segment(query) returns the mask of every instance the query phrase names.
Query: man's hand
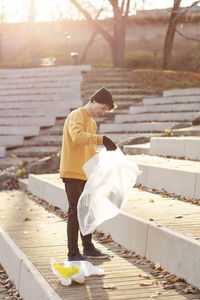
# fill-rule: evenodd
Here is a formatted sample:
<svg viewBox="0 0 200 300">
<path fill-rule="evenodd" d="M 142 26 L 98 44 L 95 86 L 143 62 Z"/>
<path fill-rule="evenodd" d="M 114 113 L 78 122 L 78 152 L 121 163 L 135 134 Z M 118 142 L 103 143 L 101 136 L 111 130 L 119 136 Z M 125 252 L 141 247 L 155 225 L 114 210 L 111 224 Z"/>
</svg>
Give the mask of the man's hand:
<svg viewBox="0 0 200 300">
<path fill-rule="evenodd" d="M 117 147 L 113 141 L 107 137 L 105 136 L 103 136 L 103 144 L 106 148 L 107 151 L 113 151 L 117 149 Z"/>
</svg>

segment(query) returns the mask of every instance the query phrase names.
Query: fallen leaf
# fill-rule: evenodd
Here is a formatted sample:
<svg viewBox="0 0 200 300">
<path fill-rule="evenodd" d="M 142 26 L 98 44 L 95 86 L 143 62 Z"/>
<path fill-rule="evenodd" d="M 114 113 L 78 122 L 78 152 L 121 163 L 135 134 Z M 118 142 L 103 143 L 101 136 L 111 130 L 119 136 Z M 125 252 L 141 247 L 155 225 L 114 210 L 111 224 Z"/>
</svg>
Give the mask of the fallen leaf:
<svg viewBox="0 0 200 300">
<path fill-rule="evenodd" d="M 112 285 L 110 286 L 104 286 L 103 289 L 108 289 L 115 290 L 116 288 L 116 286 Z"/>
<path fill-rule="evenodd" d="M 27 217 L 23 220 L 26 221 L 32 221 L 32 219 Z"/>
<path fill-rule="evenodd" d="M 150 286 L 154 284 L 154 282 L 143 282 L 139 284 L 142 286 Z"/>
<path fill-rule="evenodd" d="M 154 203 L 154 200 L 152 199 L 150 199 L 149 202 Z"/>
</svg>

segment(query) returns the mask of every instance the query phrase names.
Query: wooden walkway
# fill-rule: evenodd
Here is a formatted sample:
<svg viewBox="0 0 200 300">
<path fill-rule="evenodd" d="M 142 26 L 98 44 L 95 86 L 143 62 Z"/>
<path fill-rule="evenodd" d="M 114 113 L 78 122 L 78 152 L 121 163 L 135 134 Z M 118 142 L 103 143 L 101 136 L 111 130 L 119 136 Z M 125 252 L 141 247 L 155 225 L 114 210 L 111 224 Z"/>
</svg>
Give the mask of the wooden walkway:
<svg viewBox="0 0 200 300">
<path fill-rule="evenodd" d="M 66 221 L 29 198 L 24 191 L 4 191 L 0 192 L 0 199 L 1 203 L 0 214 L 0 224 L 11 237 L 22 251 L 28 256 L 31 261 L 51 285 L 55 289 L 62 299 L 73 300 L 84 300 L 103 299 L 101 300 L 119 299 L 123 300 L 127 299 L 149 299 L 153 298 L 160 299 L 176 300 L 189 299 L 200 299 L 200 294 L 186 294 L 181 290 L 184 289 L 184 283 L 180 283 L 181 289 L 178 291 L 174 289 L 164 289 L 163 286 L 166 282 L 162 272 L 159 273 L 146 262 L 146 259 L 129 253 L 121 246 L 113 242 L 101 245 L 96 237 L 95 245 L 101 250 L 110 254 L 111 259 L 102 261 L 92 260 L 93 263 L 100 266 L 105 271 L 105 275 L 100 277 L 96 276 L 88 277 L 83 285 L 75 284 L 69 287 L 65 287 L 60 285 L 59 281 L 51 271 L 49 261 L 50 257 L 55 257 L 58 263 L 62 265 L 67 256 L 66 225 Z"/>
</svg>

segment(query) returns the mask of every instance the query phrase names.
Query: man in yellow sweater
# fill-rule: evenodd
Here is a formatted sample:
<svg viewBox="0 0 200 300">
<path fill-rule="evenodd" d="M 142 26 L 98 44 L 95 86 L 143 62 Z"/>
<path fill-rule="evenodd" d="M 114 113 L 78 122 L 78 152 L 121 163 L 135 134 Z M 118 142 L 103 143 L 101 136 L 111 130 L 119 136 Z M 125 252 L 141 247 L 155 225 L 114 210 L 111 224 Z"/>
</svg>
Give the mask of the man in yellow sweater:
<svg viewBox="0 0 200 300">
<path fill-rule="evenodd" d="M 79 227 L 77 215 L 77 207 L 78 201 L 87 180 L 86 176 L 83 170 L 83 166 L 90 158 L 96 154 L 95 147 L 98 144 L 103 144 L 109 152 L 117 148 L 113 141 L 107 137 L 96 134 L 96 122 L 92 117 L 104 116 L 105 112 L 115 108 L 111 93 L 105 88 L 101 88 L 92 95 L 89 101 L 86 105 L 71 112 L 66 119 L 63 131 L 62 149 L 61 153 L 60 172 L 60 176 L 65 184 L 65 188 L 69 204 L 67 228 L 68 246 L 68 260 L 72 261 L 75 260 L 85 260 L 85 258 L 106 258 L 107 256 L 95 248 L 92 242 L 92 236 L 91 234 L 84 236 L 81 234 L 83 249 L 83 255 L 80 254 L 78 246 L 78 235 Z"/>
</svg>

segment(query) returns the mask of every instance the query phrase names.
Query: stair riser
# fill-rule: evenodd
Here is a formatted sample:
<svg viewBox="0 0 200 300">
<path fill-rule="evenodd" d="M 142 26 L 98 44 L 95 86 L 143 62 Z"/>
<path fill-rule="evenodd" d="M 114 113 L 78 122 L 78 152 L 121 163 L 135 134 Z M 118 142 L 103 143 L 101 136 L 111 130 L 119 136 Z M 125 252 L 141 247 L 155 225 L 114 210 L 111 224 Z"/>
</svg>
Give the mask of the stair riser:
<svg viewBox="0 0 200 300">
<path fill-rule="evenodd" d="M 172 121 L 181 122 L 186 121 L 191 122 L 194 117 L 196 113 L 194 112 L 188 112 L 186 113 L 164 113 L 154 114 L 156 113 L 143 114 L 135 115 L 137 114 L 122 115 L 118 115 L 115 117 L 115 121 L 116 123 L 131 122 L 140 122 L 155 121 L 159 122 Z"/>
<path fill-rule="evenodd" d="M 130 107 L 129 112 L 132 113 L 137 114 L 141 113 L 160 112 L 174 112 L 195 111 L 199 111 L 200 109 L 200 104 L 196 103 L 197 104 L 190 103 L 192 104 L 177 104 L 163 105 L 159 105 L 149 106 L 151 105 L 145 106 L 136 106 Z"/>
<path fill-rule="evenodd" d="M 174 127 L 175 123 L 172 123 L 168 122 L 170 123 L 159 124 L 161 123 L 156 124 L 156 123 L 151 124 L 147 123 L 129 124 L 101 124 L 100 129 L 100 131 L 101 133 L 106 132 L 104 133 L 111 132 L 133 132 L 131 133 L 138 132 L 162 132 L 166 130 L 164 129 L 170 129 L 173 125 Z"/>
<path fill-rule="evenodd" d="M 159 104 L 159 105 L 171 103 L 171 104 L 180 103 L 189 103 L 200 102 L 200 95 L 198 96 L 187 96 L 173 97 L 169 97 L 163 98 L 165 97 L 159 98 L 147 98 L 143 100 L 143 104 L 146 105 L 154 105 Z"/>
<path fill-rule="evenodd" d="M 151 138 L 150 154 L 155 155 L 169 156 L 176 157 L 183 157 L 187 159 L 200 160 L 200 139 L 187 139 L 189 140 L 183 139 L 185 138 L 179 140 L 170 138 L 168 140 L 167 138 L 159 139 Z"/>
</svg>

